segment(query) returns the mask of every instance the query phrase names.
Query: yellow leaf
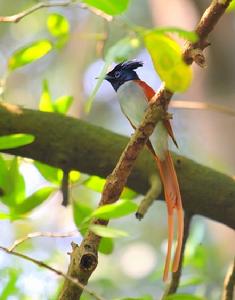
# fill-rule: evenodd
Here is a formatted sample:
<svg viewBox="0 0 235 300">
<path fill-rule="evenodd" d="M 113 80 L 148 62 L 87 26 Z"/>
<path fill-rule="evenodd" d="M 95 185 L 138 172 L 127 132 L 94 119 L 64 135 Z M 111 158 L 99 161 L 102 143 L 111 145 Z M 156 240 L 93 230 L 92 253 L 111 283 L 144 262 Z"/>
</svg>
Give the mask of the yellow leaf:
<svg viewBox="0 0 235 300">
<path fill-rule="evenodd" d="M 172 39 L 164 34 L 153 32 L 148 32 L 144 38 L 145 45 L 150 54 L 156 71 L 160 77 L 162 81 L 164 81 L 167 88 L 173 92 L 182 92 L 186 90 L 189 86 L 192 80 L 192 71 L 190 66 L 186 65 L 182 58 L 182 54 L 180 46 Z"/>
</svg>

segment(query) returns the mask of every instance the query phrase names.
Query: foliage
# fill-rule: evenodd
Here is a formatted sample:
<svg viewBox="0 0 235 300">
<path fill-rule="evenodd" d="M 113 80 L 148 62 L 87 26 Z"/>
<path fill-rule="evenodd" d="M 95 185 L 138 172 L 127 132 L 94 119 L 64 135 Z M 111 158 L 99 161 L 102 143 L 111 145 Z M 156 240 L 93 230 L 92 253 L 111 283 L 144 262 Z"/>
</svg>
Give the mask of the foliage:
<svg viewBox="0 0 235 300">
<path fill-rule="evenodd" d="M 0 139 L 0 150 L 9 149 L 15 148 L 27 145 L 31 143 L 35 140 L 35 138 L 34 136 L 30 134 L 25 134 L 19 133 L 17 134 L 13 134 L 5 136 L 1 136 Z"/>
<path fill-rule="evenodd" d="M 182 39 L 195 43 L 198 38 L 197 33 L 176 27 L 170 27 L 148 28 L 132 23 L 126 13 L 131 4 L 129 0 L 83 0 L 82 2 L 99 15 L 103 13 L 113 17 L 121 34 L 116 38 L 109 34 L 110 46 L 104 49 L 104 63 L 94 88 L 85 104 L 84 111 L 89 112 L 98 91 L 111 64 L 135 58 L 142 49 L 146 48 L 151 57 L 156 73 L 165 84 L 167 88 L 173 92 L 181 92 L 187 90 L 192 80 L 192 72 L 191 67 L 186 65 L 182 58 L 182 50 L 180 45 L 174 38 L 175 34 Z M 101 193 L 106 182 L 104 178 L 82 174 L 78 171 L 70 170 L 67 186 L 69 192 L 73 218 L 73 222 L 83 237 L 89 229 L 101 237 L 99 252 L 106 255 L 110 254 L 115 255 L 114 246 L 117 245 L 123 247 L 136 238 L 133 233 L 133 216 L 137 209 L 136 198 L 137 194 L 128 188 L 124 189 L 118 202 L 96 208 L 97 204 L 93 198 Z M 63 179 L 65 171 L 38 161 L 30 162 L 47 182 L 44 186 L 40 186 L 30 193 L 26 192 L 30 178 L 26 178 L 21 170 L 23 159 L 19 157 L 0 155 L 0 199 L 1 203 L 0 220 L 11 221 L 20 226 L 20 222 L 30 224 L 34 212 L 39 210 L 49 198 L 61 189 Z M 31 71 L 45 61 L 48 70 L 52 64 L 61 63 L 60 58 L 56 61 L 60 54 L 72 50 L 67 45 L 73 37 L 72 32 L 76 35 L 74 21 L 71 16 L 67 17 L 60 12 L 67 13 L 62 8 L 59 13 L 52 8 L 41 25 L 41 31 L 32 38 L 22 39 L 21 44 L 14 50 L 9 50 L 10 55 L 7 60 L 7 72 L 3 81 L 10 85 L 6 79 L 17 71 L 23 77 L 26 65 L 32 64 Z M 209 285 L 209 268 L 208 261 L 218 254 L 209 247 L 201 247 L 202 237 L 199 233 L 193 230 L 186 250 L 185 265 L 188 276 L 182 279 L 180 286 L 180 293 L 168 296 L 166 300 L 201 300 L 205 298 L 193 294 L 194 288 Z M 54 81 L 50 78 L 35 83 L 38 88 L 42 85 L 42 90 L 38 106 L 40 111 L 67 115 L 74 102 L 74 97 L 67 93 L 54 98 L 50 89 Z M 7 299 L 14 295 L 17 299 L 29 299 L 20 288 L 18 281 L 22 274 L 22 270 L 8 267 L 8 274 L 4 274 L 5 282 L 1 281 L 0 300 Z M 25 146 L 35 142 L 35 137 L 19 130 L 19 132 L 0 137 L 0 150 L 12 149 Z M 152 300 L 153 296 L 145 295 L 141 292 L 133 297 L 124 296 L 120 298 L 114 297 L 111 299 L 130 300 Z M 111 227 L 90 224 L 95 217 L 105 220 L 112 220 Z M 155 273 L 143 280 L 149 281 L 159 279 L 159 270 L 164 266 L 160 262 Z M 151 244 L 153 236 L 148 228 L 147 241 Z M 232 1 L 227 11 L 235 10 L 235 1 Z M 89 36 L 86 32 L 88 26 L 86 25 L 82 28 L 88 41 Z M 105 283 L 99 283 L 99 289 L 106 289 Z M 119 275 L 118 280 L 124 284 L 126 279 Z M 84 200 L 83 189 L 90 200 Z M 206 230 L 196 226 L 204 235 Z M 117 274 L 112 274 L 114 279 L 109 281 L 115 282 Z M 109 25 L 105 23 L 109 31 L 113 24 Z M 42 70 L 42 78 L 47 78 L 44 73 Z M 4 89 L 1 95 L 4 101 Z M 139 231 L 137 238 L 141 239 Z M 50 214 L 54 216 L 54 210 Z M 127 225 L 123 230 L 123 224 Z M 80 19 L 76 20 L 79 25 Z M 15 30 L 12 25 L 11 31 Z M 77 53 L 78 58 L 81 53 Z M 50 61 L 49 57 L 54 57 Z"/>
</svg>

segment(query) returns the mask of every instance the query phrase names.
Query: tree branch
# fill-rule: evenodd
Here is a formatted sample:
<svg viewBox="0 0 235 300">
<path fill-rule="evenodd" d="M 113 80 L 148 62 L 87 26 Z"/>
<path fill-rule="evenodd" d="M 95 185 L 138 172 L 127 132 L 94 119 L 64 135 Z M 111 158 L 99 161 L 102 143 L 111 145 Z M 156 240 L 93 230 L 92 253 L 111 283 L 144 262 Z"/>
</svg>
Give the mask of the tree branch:
<svg viewBox="0 0 235 300">
<path fill-rule="evenodd" d="M 222 296 L 222 300 L 232 300 L 234 299 L 235 281 L 235 257 L 233 261 L 233 262 L 230 266 L 228 270 L 227 274 L 225 278 L 224 285 L 224 291 Z"/>
<path fill-rule="evenodd" d="M 161 190 L 161 182 L 159 176 L 158 176 L 155 174 L 150 177 L 150 187 L 144 198 L 142 199 L 140 204 L 136 213 L 136 218 L 140 220 L 142 220 L 150 206 L 151 206 L 154 200 L 157 199 L 160 194 Z"/>
<path fill-rule="evenodd" d="M 58 238 L 64 238 L 78 236 L 81 234 L 77 231 L 79 230 L 75 230 L 73 231 L 65 232 L 59 233 L 61 232 L 56 233 L 52 232 L 36 232 L 30 233 L 25 236 L 14 241 L 12 245 L 7 249 L 11 252 L 17 247 L 26 241 L 30 239 L 32 239 L 38 237 Z"/>
<path fill-rule="evenodd" d="M 105 300 L 99 296 L 95 293 L 89 290 L 76 279 L 48 265 L 41 261 L 37 260 L 33 258 L 18 252 L 9 250 L 8 248 L 1 246 L 0 245 L 0 250 L 1 250 L 9 254 L 19 257 L 23 259 L 31 262 L 39 266 L 53 272 L 54 273 L 65 278 L 67 280 L 74 286 L 75 286 L 80 289 L 81 288 L 87 293 L 93 297 L 98 300 Z"/>
<path fill-rule="evenodd" d="M 24 109 L 14 105 L 6 104 L 0 104 L 0 135 L 5 135 L 13 133 L 29 133 L 35 136 L 35 142 L 29 145 L 5 151 L 7 153 L 29 158 L 37 160 L 55 167 L 68 170 L 77 170 L 87 174 L 95 175 L 105 177 L 110 173 L 128 141 L 128 138 L 114 133 L 108 130 L 71 117 L 67 117 L 54 113 L 50 113 Z M 221 222 L 234 229 L 235 229 L 235 182 L 233 178 L 207 167 L 201 165 L 187 158 L 173 153 L 175 165 L 181 188 L 184 209 L 193 214 L 199 214 L 219 222 Z M 156 173 L 155 163 L 147 150 L 144 150 L 137 159 L 133 170 L 127 181 L 127 186 L 131 188 L 140 194 L 145 195 L 149 189 L 149 178 Z M 187 201 L 184 199 L 191 199 Z"/>
<path fill-rule="evenodd" d="M 16 23 L 20 21 L 23 18 L 29 15 L 38 10 L 43 8 L 56 7 L 64 7 L 69 5 L 72 4 L 72 1 L 63 1 L 65 2 L 57 1 L 52 2 L 44 1 L 44 2 L 40 2 L 29 8 L 25 10 L 14 15 L 8 16 L 0 16 L 0 22 Z"/>
<path fill-rule="evenodd" d="M 65 7 L 70 5 L 78 1 L 79 0 L 70 0 L 66 1 L 58 1 L 50 2 L 46 1 L 40 2 L 31 7 L 20 12 L 14 15 L 8 16 L 0 16 L 0 22 L 11 23 L 17 23 L 27 16 L 33 13 L 38 10 L 45 8 L 56 7 Z M 94 14 L 103 18 L 107 21 L 111 21 L 112 20 L 112 16 L 108 15 L 101 11 L 93 7 L 88 6 L 83 3 L 79 3 L 80 8 L 84 9 L 88 9 Z"/>
<path fill-rule="evenodd" d="M 21 107 L 9 104 L 0 104 L 0 135 L 5 135 L 13 133 L 26 133 L 33 134 L 36 138 L 35 142 L 29 145 L 5 151 L 7 153 L 29 158 L 37 160 L 55 167 L 68 170 L 77 170 L 88 174 L 106 177 L 115 166 L 115 164 L 128 141 L 128 138 L 114 133 L 108 130 L 71 117 L 67 117 L 54 113 L 43 112 L 20 108 Z M 233 178 L 196 163 L 187 158 L 173 153 L 174 162 L 179 179 L 182 192 L 183 203 L 184 209 L 195 214 L 199 214 L 212 219 L 223 223 L 230 227 L 235 229 L 235 182 Z M 136 161 L 135 166 L 127 181 L 127 185 L 138 193 L 144 195 L 146 194 L 149 188 L 149 179 L 152 174 L 156 174 L 156 169 L 153 161 L 147 150 L 144 150 Z M 187 202 L 183 199 L 191 199 Z"/>
</svg>

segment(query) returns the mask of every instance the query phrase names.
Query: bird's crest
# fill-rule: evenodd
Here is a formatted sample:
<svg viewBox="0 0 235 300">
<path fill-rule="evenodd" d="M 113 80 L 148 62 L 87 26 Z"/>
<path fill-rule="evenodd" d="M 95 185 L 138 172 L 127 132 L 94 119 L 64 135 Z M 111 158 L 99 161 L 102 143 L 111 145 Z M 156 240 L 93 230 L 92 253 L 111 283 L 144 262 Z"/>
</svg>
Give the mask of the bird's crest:
<svg viewBox="0 0 235 300">
<path fill-rule="evenodd" d="M 138 68 L 143 66 L 143 62 L 141 61 L 127 61 L 120 63 L 114 67 L 115 71 L 118 70 L 134 70 Z"/>
</svg>

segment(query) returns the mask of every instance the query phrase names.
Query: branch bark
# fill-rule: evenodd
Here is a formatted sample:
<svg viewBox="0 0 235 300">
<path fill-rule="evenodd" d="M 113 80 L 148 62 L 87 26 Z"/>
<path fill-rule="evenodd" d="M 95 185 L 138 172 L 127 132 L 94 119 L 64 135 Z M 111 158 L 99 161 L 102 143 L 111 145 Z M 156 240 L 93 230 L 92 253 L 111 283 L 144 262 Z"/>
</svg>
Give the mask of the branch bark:
<svg viewBox="0 0 235 300">
<path fill-rule="evenodd" d="M 78 170 L 84 173 L 106 177 L 113 169 L 124 148 L 128 141 L 128 137 L 116 134 L 108 130 L 71 117 L 67 117 L 57 114 L 24 109 L 14 105 L 6 104 L 0 104 L 0 135 L 5 135 L 13 133 L 27 133 L 35 135 L 36 139 L 35 142 L 29 145 L 5 151 L 7 153 L 38 160 L 44 163 L 66 170 Z M 235 229 L 235 182 L 233 178 L 207 167 L 201 165 L 187 158 L 173 153 L 174 160 L 181 187 L 183 203 L 185 210 L 192 214 L 199 214 L 224 224 Z M 156 173 L 155 164 L 147 150 L 144 150 L 137 159 L 133 170 L 127 181 L 127 185 L 138 193 L 144 195 L 147 193 L 150 187 L 149 178 Z"/>
</svg>

